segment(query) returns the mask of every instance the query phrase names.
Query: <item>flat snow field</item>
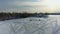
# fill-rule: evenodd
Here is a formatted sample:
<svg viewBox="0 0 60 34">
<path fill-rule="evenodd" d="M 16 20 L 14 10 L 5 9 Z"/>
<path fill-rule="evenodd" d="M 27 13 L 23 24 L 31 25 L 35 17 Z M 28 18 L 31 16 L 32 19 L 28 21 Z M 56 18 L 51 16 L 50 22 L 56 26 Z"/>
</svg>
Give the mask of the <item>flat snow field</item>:
<svg viewBox="0 0 60 34">
<path fill-rule="evenodd" d="M 47 18 L 43 18 L 31 17 L 20 19 L 14 19 L 10 20 L 0 21 L 0 34 L 60 34 L 60 16 L 58 15 L 49 15 L 49 17 Z"/>
</svg>

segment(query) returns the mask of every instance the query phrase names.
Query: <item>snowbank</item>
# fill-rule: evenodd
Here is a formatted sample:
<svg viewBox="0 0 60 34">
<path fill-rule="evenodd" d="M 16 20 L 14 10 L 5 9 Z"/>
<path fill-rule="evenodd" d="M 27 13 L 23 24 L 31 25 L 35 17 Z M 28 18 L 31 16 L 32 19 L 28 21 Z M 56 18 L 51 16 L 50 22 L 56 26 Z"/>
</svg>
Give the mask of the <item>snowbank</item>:
<svg viewBox="0 0 60 34">
<path fill-rule="evenodd" d="M 16 19 L 3 21 L 0 21 L 0 34 L 60 34 L 60 16 L 58 17 L 54 17 L 56 16 L 52 17 L 51 16 L 48 18 L 40 18 L 32 17 L 21 19 Z"/>
</svg>

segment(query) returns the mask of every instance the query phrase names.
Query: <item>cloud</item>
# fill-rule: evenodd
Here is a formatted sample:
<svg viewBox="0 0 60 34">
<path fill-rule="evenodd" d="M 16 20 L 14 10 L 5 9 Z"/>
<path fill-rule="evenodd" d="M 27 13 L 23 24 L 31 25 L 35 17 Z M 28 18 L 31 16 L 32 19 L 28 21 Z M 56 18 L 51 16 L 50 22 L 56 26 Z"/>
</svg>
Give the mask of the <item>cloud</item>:
<svg viewBox="0 0 60 34">
<path fill-rule="evenodd" d="M 45 8 L 48 6 L 44 5 L 44 0 L 0 0 L 0 12 L 22 12 L 26 11 L 27 12 L 35 12 L 42 11 L 42 12 L 48 9 Z"/>
<path fill-rule="evenodd" d="M 6 8 L 13 7 L 17 7 L 15 6 L 20 7 L 18 6 L 22 7 L 20 6 L 27 6 L 25 7 L 31 6 L 29 7 L 41 6 L 39 7 L 44 6 L 39 4 L 41 4 L 40 1 L 42 0 L 0 0 L 0 8 L 4 8 L 8 7 Z"/>
<path fill-rule="evenodd" d="M 0 0 L 0 12 L 26 12 L 24 11 L 29 12 L 37 12 L 41 10 L 42 12 L 41 7 L 47 7 L 41 3 L 41 0 Z"/>
<path fill-rule="evenodd" d="M 28 2 L 36 2 L 40 0 L 15 0 L 13 1 L 17 1 Z"/>
<path fill-rule="evenodd" d="M 1 4 L 0 8 L 2 6 L 20 6 L 24 5 L 27 6 L 25 5 L 30 6 L 40 5 L 40 2 L 36 2 L 41 0 L 0 0 L 0 6 Z"/>
<path fill-rule="evenodd" d="M 22 2 L 20 1 L 22 0 L 18 1 L 14 1 L 11 5 L 18 6 L 35 6 L 33 7 L 38 6 L 44 6 L 41 4 L 41 0 L 36 0 L 36 2 L 30 2 L 26 0 Z M 31 1 L 33 0 L 29 0 Z M 28 2 L 25 2 L 26 1 Z M 38 2 L 37 3 L 37 1 L 38 1 Z"/>
</svg>

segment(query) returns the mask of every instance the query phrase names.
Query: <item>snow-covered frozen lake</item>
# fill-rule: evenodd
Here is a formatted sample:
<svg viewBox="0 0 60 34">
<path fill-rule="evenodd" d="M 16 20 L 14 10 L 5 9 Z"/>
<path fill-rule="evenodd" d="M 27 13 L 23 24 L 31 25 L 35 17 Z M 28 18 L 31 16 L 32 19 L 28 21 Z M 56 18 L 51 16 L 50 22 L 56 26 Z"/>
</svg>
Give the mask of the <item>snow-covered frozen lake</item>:
<svg viewBox="0 0 60 34">
<path fill-rule="evenodd" d="M 22 19 L 15 19 L 3 21 L 0 21 L 0 34 L 60 34 L 60 15 L 49 15 L 49 17 L 47 18 L 43 18 L 31 17 L 26 18 Z"/>
</svg>

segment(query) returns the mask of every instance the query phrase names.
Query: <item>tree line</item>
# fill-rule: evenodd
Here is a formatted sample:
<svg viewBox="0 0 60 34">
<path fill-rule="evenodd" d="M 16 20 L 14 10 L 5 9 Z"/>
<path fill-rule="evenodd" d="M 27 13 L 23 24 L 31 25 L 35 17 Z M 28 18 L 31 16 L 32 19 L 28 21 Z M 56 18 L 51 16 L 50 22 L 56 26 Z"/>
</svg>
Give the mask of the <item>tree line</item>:
<svg viewBox="0 0 60 34">
<path fill-rule="evenodd" d="M 0 13 L 0 21 L 1 19 L 5 20 L 3 19 L 8 19 L 19 18 L 24 18 L 29 17 L 35 14 L 47 15 L 46 14 L 48 13 Z"/>
</svg>

